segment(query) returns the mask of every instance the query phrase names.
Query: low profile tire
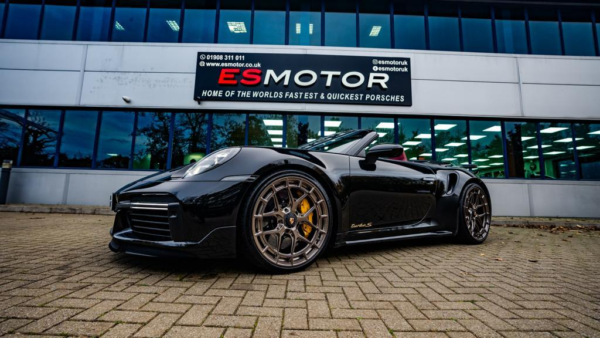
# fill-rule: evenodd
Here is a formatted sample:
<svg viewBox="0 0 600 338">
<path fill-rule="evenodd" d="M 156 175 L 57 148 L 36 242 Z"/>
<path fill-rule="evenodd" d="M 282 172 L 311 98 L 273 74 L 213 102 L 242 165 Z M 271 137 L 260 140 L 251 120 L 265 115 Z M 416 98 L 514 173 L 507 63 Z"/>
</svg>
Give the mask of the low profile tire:
<svg viewBox="0 0 600 338">
<path fill-rule="evenodd" d="M 474 183 L 466 185 L 460 198 L 459 225 L 457 237 L 462 243 L 471 244 L 480 244 L 484 242 L 488 236 L 490 230 L 491 218 L 491 207 L 488 195 L 480 184 Z"/>
<path fill-rule="evenodd" d="M 333 230 L 331 214 L 332 209 L 330 201 L 325 190 L 319 182 L 312 177 L 302 172 L 291 170 L 287 170 L 273 174 L 266 178 L 251 191 L 250 197 L 245 205 L 240 230 L 240 247 L 239 255 L 245 258 L 258 268 L 271 273 L 288 273 L 302 270 L 313 263 L 326 249 Z"/>
</svg>

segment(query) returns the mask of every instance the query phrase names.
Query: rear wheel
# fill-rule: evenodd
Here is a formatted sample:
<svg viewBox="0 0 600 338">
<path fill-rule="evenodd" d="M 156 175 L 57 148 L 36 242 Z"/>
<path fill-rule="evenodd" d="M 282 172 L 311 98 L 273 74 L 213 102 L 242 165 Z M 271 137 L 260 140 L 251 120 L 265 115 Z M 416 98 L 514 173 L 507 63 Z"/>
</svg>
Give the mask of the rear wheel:
<svg viewBox="0 0 600 338">
<path fill-rule="evenodd" d="M 458 237 L 462 242 L 470 244 L 480 244 L 485 241 L 489 233 L 491 221 L 491 207 L 488 196 L 482 187 L 476 183 L 471 183 L 465 188 L 461 197 L 460 207 L 459 226 Z"/>
<path fill-rule="evenodd" d="M 331 235 L 331 206 L 324 189 L 315 179 L 303 173 L 295 171 L 286 171 L 271 176 L 255 188 L 246 206 L 245 213 L 245 220 L 241 228 L 241 239 L 243 250 L 249 253 L 246 257 L 256 266 L 270 272 L 291 272 L 303 269 L 314 262 L 325 249 Z"/>
</svg>

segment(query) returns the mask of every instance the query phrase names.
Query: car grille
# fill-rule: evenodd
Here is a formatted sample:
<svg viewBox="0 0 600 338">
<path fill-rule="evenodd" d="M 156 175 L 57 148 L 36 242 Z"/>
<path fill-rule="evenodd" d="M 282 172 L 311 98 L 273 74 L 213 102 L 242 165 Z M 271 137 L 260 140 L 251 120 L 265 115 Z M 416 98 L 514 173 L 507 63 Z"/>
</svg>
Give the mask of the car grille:
<svg viewBox="0 0 600 338">
<path fill-rule="evenodd" d="M 147 236 L 155 236 L 165 240 L 171 240 L 171 232 L 169 222 L 169 204 L 165 203 L 151 203 L 133 202 L 130 207 L 129 214 L 129 220 L 132 231 L 138 235 Z"/>
</svg>

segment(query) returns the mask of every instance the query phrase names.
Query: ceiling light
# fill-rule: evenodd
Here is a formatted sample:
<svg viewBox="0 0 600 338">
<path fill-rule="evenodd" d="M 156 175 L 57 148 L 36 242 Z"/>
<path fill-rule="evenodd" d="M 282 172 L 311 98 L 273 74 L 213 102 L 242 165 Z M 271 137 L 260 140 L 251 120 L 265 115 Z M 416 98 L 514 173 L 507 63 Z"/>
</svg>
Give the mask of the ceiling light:
<svg viewBox="0 0 600 338">
<path fill-rule="evenodd" d="M 455 125 L 457 124 L 438 124 L 433 128 L 436 130 L 449 130 L 457 126 Z"/>
<path fill-rule="evenodd" d="M 313 33 L 313 26 L 314 26 L 311 22 L 309 25 L 309 35 L 312 35 Z"/>
<path fill-rule="evenodd" d="M 463 163 L 459 163 L 462 165 L 469 165 L 469 162 L 461 162 Z"/>
<path fill-rule="evenodd" d="M 481 165 L 476 168 L 480 169 L 488 168 L 491 166 L 485 165 Z"/>
<path fill-rule="evenodd" d="M 450 149 L 442 148 L 437 148 L 436 151 L 437 152 L 441 153 L 444 152 L 448 151 Z"/>
<path fill-rule="evenodd" d="M 263 122 L 265 125 L 266 126 L 283 126 L 283 120 L 263 120 Z"/>
<path fill-rule="evenodd" d="M 496 162 L 494 163 L 490 163 L 490 166 L 500 166 L 505 164 L 501 162 Z"/>
<path fill-rule="evenodd" d="M 486 162 L 490 160 L 488 159 L 478 159 L 474 160 L 474 162 Z"/>
<path fill-rule="evenodd" d="M 404 147 L 404 145 L 409 146 L 413 146 L 417 145 L 421 143 L 420 141 L 407 141 L 402 144 Z"/>
<path fill-rule="evenodd" d="M 446 158 L 442 159 L 442 161 L 453 161 L 458 159 L 455 158 Z"/>
<path fill-rule="evenodd" d="M 309 139 L 307 139 L 307 143 L 309 143 L 314 141 L 317 139 L 311 138 Z"/>
<path fill-rule="evenodd" d="M 537 156 L 525 156 L 527 157 L 523 157 L 523 159 L 536 159 L 539 157 Z"/>
<path fill-rule="evenodd" d="M 487 132 L 501 132 L 501 126 L 494 126 L 489 128 L 488 128 L 482 131 Z"/>
<path fill-rule="evenodd" d="M 579 146 L 578 145 L 577 150 L 583 150 L 595 148 L 595 146 Z M 573 148 L 569 148 L 569 150 L 573 150 Z"/>
<path fill-rule="evenodd" d="M 412 149 L 410 148 L 405 147 L 404 149 L 403 147 L 404 151 Z"/>
<path fill-rule="evenodd" d="M 342 123 L 342 121 L 325 121 L 324 124 L 325 127 L 329 127 L 338 128 Z"/>
<path fill-rule="evenodd" d="M 503 158 L 503 155 L 491 155 L 493 156 L 489 156 L 489 158 Z"/>
<path fill-rule="evenodd" d="M 279 143 L 283 142 L 283 139 L 281 138 L 271 138 L 271 141 L 274 143 Z"/>
<path fill-rule="evenodd" d="M 178 32 L 180 29 L 180 27 L 176 21 L 172 20 L 166 20 L 166 22 L 171 29 L 176 32 Z"/>
<path fill-rule="evenodd" d="M 377 37 L 379 34 L 381 30 L 382 26 L 373 26 L 369 34 L 370 37 Z"/>
<path fill-rule="evenodd" d="M 419 156 L 426 157 L 430 157 L 433 155 L 430 153 L 422 153 L 424 154 L 420 154 Z"/>
<path fill-rule="evenodd" d="M 386 133 L 380 133 L 382 132 L 378 133 L 379 137 L 382 138 L 386 135 L 388 134 Z"/>
<path fill-rule="evenodd" d="M 600 130 L 596 131 L 594 131 L 587 134 L 591 135 L 600 135 Z"/>
<path fill-rule="evenodd" d="M 564 151 L 554 151 L 550 152 L 544 153 L 544 155 L 554 155 L 563 154 L 566 152 Z"/>
<path fill-rule="evenodd" d="M 459 155 L 455 155 L 455 157 L 462 158 L 468 157 L 468 154 L 457 154 Z"/>
<path fill-rule="evenodd" d="M 380 122 L 376 127 L 376 129 L 394 129 L 394 123 L 390 122 Z"/>
<path fill-rule="evenodd" d="M 282 148 L 282 144 L 273 144 L 273 147 Z"/>
<path fill-rule="evenodd" d="M 529 139 L 534 139 L 534 137 L 530 137 L 526 136 L 525 137 L 521 137 L 521 140 L 524 141 L 531 140 Z"/>
<path fill-rule="evenodd" d="M 573 139 L 571 138 L 565 138 L 563 139 L 562 139 L 554 141 L 554 142 L 561 143 L 568 143 L 573 141 Z M 576 138 L 575 141 L 583 140 L 583 138 Z"/>
<path fill-rule="evenodd" d="M 335 131 L 324 131 L 324 135 L 326 136 L 330 136 L 336 133 Z"/>
<path fill-rule="evenodd" d="M 417 160 L 417 158 L 415 157 L 410 158 L 411 161 Z"/>
<path fill-rule="evenodd" d="M 453 143 L 449 143 L 444 146 L 451 147 L 456 147 L 464 145 L 466 143 L 451 142 Z"/>
<path fill-rule="evenodd" d="M 301 25 L 300 23 L 296 23 L 296 34 L 301 34 Z"/>
<path fill-rule="evenodd" d="M 283 131 L 281 130 L 267 130 L 268 134 L 271 135 L 283 135 Z"/>
<path fill-rule="evenodd" d="M 124 31 L 126 29 L 117 21 L 115 21 L 115 29 L 120 31 Z"/>
<path fill-rule="evenodd" d="M 420 134 L 416 136 L 415 137 L 415 138 L 420 139 L 431 139 L 431 134 Z"/>
<path fill-rule="evenodd" d="M 247 33 L 246 27 L 244 22 L 227 22 L 228 27 L 231 33 L 236 33 L 234 34 L 243 33 Z"/>
<path fill-rule="evenodd" d="M 539 131 L 541 132 L 539 133 L 545 133 L 547 134 L 559 132 L 565 130 L 569 128 L 565 127 L 549 127 L 551 128 L 547 128 Z"/>
</svg>

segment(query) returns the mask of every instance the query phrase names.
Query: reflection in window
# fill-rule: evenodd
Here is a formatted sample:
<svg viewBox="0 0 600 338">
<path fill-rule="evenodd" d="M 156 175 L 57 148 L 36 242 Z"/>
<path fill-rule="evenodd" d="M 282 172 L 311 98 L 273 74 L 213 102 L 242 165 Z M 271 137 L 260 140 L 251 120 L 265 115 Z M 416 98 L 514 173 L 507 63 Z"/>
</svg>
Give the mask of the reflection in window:
<svg viewBox="0 0 600 338">
<path fill-rule="evenodd" d="M 514 178 L 540 178 L 539 145 L 538 147 L 537 136 L 536 123 L 530 122 L 506 122 L 505 126 L 506 142 L 508 161 L 509 177 Z"/>
<path fill-rule="evenodd" d="M 147 169 L 162 170 L 166 169 L 169 137 L 171 118 L 171 113 L 157 112 L 139 112 L 138 117 L 135 142 L 133 169 Z"/>
<path fill-rule="evenodd" d="M 285 1 L 255 0 L 253 39 L 253 44 L 270 44 L 285 45 L 285 34 L 286 14 Z"/>
<path fill-rule="evenodd" d="M 2 2 L 0 4 L 0 37 L 2 33 L 2 31 L 4 16 L 5 4 L 6 3 Z"/>
<path fill-rule="evenodd" d="M 571 123 L 540 123 L 540 133 L 542 144 L 542 150 L 544 161 L 545 177 L 552 179 L 576 179 L 577 177 L 573 151 L 573 141 L 571 127 Z"/>
<path fill-rule="evenodd" d="M 560 55 L 562 54 L 561 42 L 560 37 L 557 13 L 556 9 L 542 8 L 531 8 L 529 11 L 529 21 L 531 44 L 533 54 Z"/>
<path fill-rule="evenodd" d="M 311 0 L 307 1 L 299 0 L 291 0 L 289 19 L 289 45 L 321 45 L 321 0 Z"/>
<path fill-rule="evenodd" d="M 24 121 L 25 109 L 6 109 L 0 108 L 0 159 L 13 160 L 13 166 L 17 166 L 17 161 L 23 127 L 25 120 Z"/>
<path fill-rule="evenodd" d="M 589 11 L 585 10 L 568 9 L 570 10 L 561 10 L 563 35 L 566 55 L 587 56 L 596 56 L 595 50 L 593 32 L 593 26 L 591 20 L 591 15 Z"/>
<path fill-rule="evenodd" d="M 117 0 L 116 5 L 114 22 L 113 27 L 112 40 L 115 41 L 138 42 L 142 42 L 144 38 L 144 34 L 146 19 L 147 4 L 146 0 Z"/>
<path fill-rule="evenodd" d="M 222 114 L 213 114 L 210 147 L 211 152 L 213 152 L 223 148 L 234 146 L 241 146 L 245 144 L 246 114 Z"/>
<path fill-rule="evenodd" d="M 436 161 L 448 163 L 451 163 L 456 166 L 469 164 L 468 153 L 467 138 L 466 121 L 456 120 L 435 120 L 434 123 L 435 145 Z M 481 169 L 489 167 L 487 159 L 480 159 L 482 160 L 474 163 Z M 471 139 L 476 139 L 475 135 L 471 134 Z"/>
<path fill-rule="evenodd" d="M 390 8 L 388 3 L 384 1 L 380 1 L 376 2 L 368 0 L 361 0 L 359 6 L 360 11 L 359 20 L 360 47 L 385 48 L 391 48 L 390 14 Z"/>
<path fill-rule="evenodd" d="M 418 49 L 422 50 L 426 49 L 426 39 L 425 28 L 424 9 L 423 5 L 410 4 L 403 2 L 399 3 L 394 3 L 394 9 L 395 13 L 394 18 L 395 40 L 395 48 L 406 49 Z"/>
<path fill-rule="evenodd" d="M 60 144 L 59 167 L 71 167 L 92 168 L 92 157 L 95 139 L 95 135 L 98 116 L 98 112 L 94 111 L 66 111 L 65 115 Z"/>
<path fill-rule="evenodd" d="M 498 53 L 527 54 L 528 52 L 524 11 L 522 8 L 512 7 L 495 8 L 495 18 L 496 34 Z"/>
<path fill-rule="evenodd" d="M 135 113 L 131 112 L 105 111 L 102 115 L 96 163 L 97 168 L 128 169 L 131 155 L 132 139 L 135 115 Z"/>
<path fill-rule="evenodd" d="M 457 6 L 449 4 L 437 3 L 429 8 L 429 18 L 430 50 L 456 51 L 460 51 L 459 28 Z"/>
<path fill-rule="evenodd" d="M 216 0 L 186 0 L 185 3 L 183 35 L 182 38 L 182 42 L 199 43 L 210 43 L 214 42 L 215 19 L 216 15 Z"/>
<path fill-rule="evenodd" d="M 222 0 L 221 4 L 219 24 L 218 39 L 218 43 L 245 44 L 250 43 L 250 27 L 251 14 L 250 1 L 234 0 Z"/>
<path fill-rule="evenodd" d="M 578 123 L 575 126 L 577 149 L 578 158 L 581 172 L 581 179 L 589 179 L 600 180 L 600 124 Z"/>
<path fill-rule="evenodd" d="M 491 16 L 491 10 L 489 6 L 472 4 L 465 4 L 462 8 L 461 16 L 464 51 L 475 52 L 485 52 L 489 53 L 494 52 Z"/>
<path fill-rule="evenodd" d="M 341 131 L 345 131 L 349 130 L 358 129 L 358 117 L 331 116 L 326 116 L 324 120 L 324 136 L 329 136 Z"/>
<path fill-rule="evenodd" d="M 361 129 L 367 129 L 372 130 L 378 133 L 379 137 L 374 144 L 394 144 L 394 118 L 376 118 L 378 117 L 370 118 L 365 118 L 367 117 L 361 119 Z"/>
<path fill-rule="evenodd" d="M 325 45 L 328 46 L 353 47 L 357 47 L 356 34 L 356 6 L 354 1 L 341 1 L 325 0 Z"/>
<path fill-rule="evenodd" d="M 43 22 L 41 35 L 41 39 L 52 40 L 72 40 L 73 36 L 73 32 L 77 2 L 76 0 L 46 0 L 45 2 Z"/>
<path fill-rule="evenodd" d="M 41 9 L 41 0 L 10 0 L 7 20 L 5 30 L 4 37 L 8 39 L 37 39 Z"/>
<path fill-rule="evenodd" d="M 432 160 L 431 136 L 432 137 L 430 119 L 399 119 L 398 126 L 398 138 L 399 142 L 404 148 L 405 153 L 408 160 L 424 160 L 428 161 Z"/>
<path fill-rule="evenodd" d="M 178 42 L 178 39 L 180 30 L 181 0 L 150 0 L 150 7 L 147 42 Z"/>
<path fill-rule="evenodd" d="M 283 139 L 281 132 L 283 131 L 283 122 L 282 115 L 276 114 L 258 114 L 260 115 L 250 114 L 249 117 L 249 137 L 248 144 L 257 146 L 282 147 Z"/>
<path fill-rule="evenodd" d="M 321 117 L 313 115 L 287 115 L 287 124 L 286 147 L 289 148 L 296 148 L 317 139 L 321 136 Z"/>
<path fill-rule="evenodd" d="M 505 177 L 504 162 L 504 155 L 501 126 L 500 122 L 492 121 L 469 121 L 472 163 L 478 166 L 477 173 L 478 177 L 493 178 L 501 178 Z"/>
<path fill-rule="evenodd" d="M 207 132 L 208 128 L 209 114 L 205 113 L 183 112 L 175 113 L 175 128 L 173 137 L 172 154 L 172 168 L 176 168 L 182 166 L 195 162 L 206 156 L 207 148 Z"/>
<path fill-rule="evenodd" d="M 54 160 L 56 153 L 56 146 L 60 121 L 61 111 L 57 110 L 29 110 L 27 118 L 27 125 L 24 142 L 22 160 L 21 165 L 26 166 L 39 166 L 50 167 L 54 166 Z"/>
<path fill-rule="evenodd" d="M 78 23 L 77 34 L 77 40 L 82 41 L 107 41 L 110 28 L 110 21 L 112 2 L 111 0 L 81 0 L 81 4 Z"/>
</svg>

